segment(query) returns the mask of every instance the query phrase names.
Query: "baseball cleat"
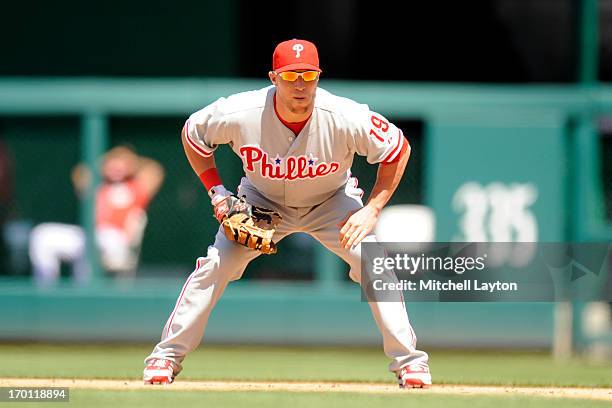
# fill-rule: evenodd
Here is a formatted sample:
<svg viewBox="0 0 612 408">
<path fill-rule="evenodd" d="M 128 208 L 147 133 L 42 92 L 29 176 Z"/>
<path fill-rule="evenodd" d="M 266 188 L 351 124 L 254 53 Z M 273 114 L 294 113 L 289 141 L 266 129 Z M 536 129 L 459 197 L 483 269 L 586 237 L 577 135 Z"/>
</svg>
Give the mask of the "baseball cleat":
<svg viewBox="0 0 612 408">
<path fill-rule="evenodd" d="M 418 365 L 410 365 L 400 369 L 397 373 L 396 371 L 399 387 L 402 388 L 427 388 L 432 385 L 431 375 L 428 366 Z"/>
<path fill-rule="evenodd" d="M 144 370 L 143 375 L 143 380 L 145 384 L 169 384 L 173 382 L 175 376 L 174 369 L 174 364 L 172 361 L 164 359 L 151 359 L 147 364 Z"/>
</svg>

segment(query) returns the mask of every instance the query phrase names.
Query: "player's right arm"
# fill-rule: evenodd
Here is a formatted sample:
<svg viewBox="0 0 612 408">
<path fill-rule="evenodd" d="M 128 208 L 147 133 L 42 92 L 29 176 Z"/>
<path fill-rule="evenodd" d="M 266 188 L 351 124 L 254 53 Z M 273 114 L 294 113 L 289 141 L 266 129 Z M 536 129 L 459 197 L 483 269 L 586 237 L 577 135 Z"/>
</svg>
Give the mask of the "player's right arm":
<svg viewBox="0 0 612 408">
<path fill-rule="evenodd" d="M 217 167 L 214 159 L 214 156 L 211 152 L 210 156 L 206 157 L 197 153 L 187 140 L 186 130 L 183 128 L 181 135 L 184 150 L 188 160 L 190 164 L 194 171 L 198 176 L 208 170 Z"/>
<path fill-rule="evenodd" d="M 214 210 L 214 215 L 220 222 L 226 213 L 225 198 L 232 194 L 224 187 L 218 172 L 214 158 L 214 151 L 218 144 L 228 143 L 226 132 L 222 122 L 216 116 L 215 103 L 194 114 L 188 119 L 181 133 L 181 139 L 186 156 L 191 166 L 200 179 L 210 197 Z"/>
</svg>

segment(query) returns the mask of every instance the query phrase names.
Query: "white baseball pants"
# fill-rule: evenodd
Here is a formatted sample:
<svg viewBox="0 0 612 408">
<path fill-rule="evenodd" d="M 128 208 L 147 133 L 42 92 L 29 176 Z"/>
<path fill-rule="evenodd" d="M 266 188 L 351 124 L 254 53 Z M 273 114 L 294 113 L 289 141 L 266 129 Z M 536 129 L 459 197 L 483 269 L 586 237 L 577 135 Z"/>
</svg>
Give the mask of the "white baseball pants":
<svg viewBox="0 0 612 408">
<path fill-rule="evenodd" d="M 214 245 L 208 248 L 207 256 L 197 258 L 195 271 L 189 276 L 162 333 L 161 340 L 145 360 L 145 364 L 150 360 L 156 358 L 168 359 L 175 363 L 180 371 L 183 359 L 200 344 L 211 312 L 229 282 L 240 278 L 249 262 L 258 256 L 259 252 L 247 248 L 227 240 L 221 227 L 216 235 Z M 360 284 L 361 266 L 361 244 L 349 251 L 340 247 L 338 223 L 342 221 L 350 211 L 357 210 L 363 206 L 361 199 L 363 192 L 350 182 L 333 196 L 318 206 L 306 208 L 290 208 L 282 207 L 264 197 L 243 178 L 238 195 L 247 195 L 247 201 L 253 204 L 278 211 L 284 218 L 273 236 L 276 242 L 294 232 L 307 232 L 350 265 L 350 278 Z M 412 328 L 403 302 L 369 302 L 372 313 L 383 338 L 384 353 L 391 359 L 389 370 L 396 371 L 404 366 L 413 364 L 428 365 L 428 354 L 416 349 L 416 336 Z M 375 235 L 369 235 L 364 241 L 375 241 Z"/>
</svg>

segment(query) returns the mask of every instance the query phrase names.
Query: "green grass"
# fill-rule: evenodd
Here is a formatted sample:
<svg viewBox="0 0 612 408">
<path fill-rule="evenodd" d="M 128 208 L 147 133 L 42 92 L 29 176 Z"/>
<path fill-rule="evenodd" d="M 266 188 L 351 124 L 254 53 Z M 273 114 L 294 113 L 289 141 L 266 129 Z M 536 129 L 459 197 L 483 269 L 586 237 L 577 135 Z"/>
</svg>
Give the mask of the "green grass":
<svg viewBox="0 0 612 408">
<path fill-rule="evenodd" d="M 111 406 L 152 408 L 173 406 L 266 407 L 290 406 L 294 408 L 307 407 L 416 407 L 420 408 L 447 407 L 467 408 L 492 407 L 597 407 L 610 406 L 610 401 L 598 401 L 509 395 L 491 396 L 473 396 L 424 394 L 414 389 L 403 394 L 321 393 L 239 391 L 231 392 L 181 391 L 154 387 L 149 390 L 122 390 L 108 391 L 71 389 L 70 403 L 54 403 L 53 406 L 80 407 L 107 407 Z M 393 383 L 393 377 L 386 370 L 388 362 L 381 350 L 366 348 L 327 348 L 210 346 L 205 344 L 187 358 L 180 379 L 203 380 L 356 381 Z M 611 386 L 612 365 L 598 365 L 576 359 L 563 364 L 555 364 L 547 353 L 499 352 L 431 351 L 431 366 L 435 383 L 493 384 L 498 385 Z M 56 345 L 34 344 L 0 344 L 0 353 L 3 363 L 0 367 L 0 377 L 110 378 L 123 379 L 140 379 L 145 357 L 153 345 Z M 20 402 L 23 407 L 40 405 Z"/>
<path fill-rule="evenodd" d="M 192 380 L 327 381 L 394 382 L 393 376 L 386 370 L 388 362 L 381 350 L 366 348 L 311 348 L 215 346 L 203 345 L 185 360 L 184 369 L 179 378 Z M 462 384 L 571 386 L 612 387 L 612 364 L 599 365 L 576 359 L 562 364 L 555 363 L 547 353 L 503 352 L 432 351 L 430 361 L 435 383 Z M 123 379 L 139 379 L 143 368 L 143 361 L 153 345 L 91 345 L 0 344 L 0 353 L 3 363 L 0 367 L 0 377 L 112 378 Z"/>
<path fill-rule="evenodd" d="M 466 396 L 420 395 L 418 390 L 409 391 L 405 394 L 380 395 L 349 393 L 300 393 L 278 392 L 195 392 L 162 390 L 140 391 L 123 391 L 119 392 L 86 390 L 71 390 L 69 403 L 53 403 L 54 407 L 124 407 L 166 408 L 171 407 L 230 407 L 234 408 L 273 407 L 289 407 L 293 408 L 312 407 L 382 407 L 386 408 L 401 407 L 436 408 L 440 407 L 451 408 L 504 408 L 508 407 L 535 408 L 609 407 L 611 403 L 604 401 L 578 400 L 537 397 L 495 396 Z M 37 406 L 29 403 L 19 403 L 20 407 Z"/>
</svg>

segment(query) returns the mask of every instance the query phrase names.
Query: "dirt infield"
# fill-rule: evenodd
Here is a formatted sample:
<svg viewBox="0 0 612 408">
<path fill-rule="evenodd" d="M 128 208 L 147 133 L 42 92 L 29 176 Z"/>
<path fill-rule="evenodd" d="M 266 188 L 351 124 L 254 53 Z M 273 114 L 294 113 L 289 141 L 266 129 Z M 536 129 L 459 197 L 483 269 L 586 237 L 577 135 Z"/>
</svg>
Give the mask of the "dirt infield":
<svg viewBox="0 0 612 408">
<path fill-rule="evenodd" d="M 468 385 L 435 385 L 427 389 L 411 390 L 401 390 L 396 385 L 373 383 L 298 382 L 239 382 L 217 381 L 180 381 L 168 386 L 158 386 L 144 385 L 141 381 L 84 379 L 35 379 L 13 378 L 0 378 L 0 387 L 66 387 L 74 389 L 130 390 L 143 389 L 158 389 L 200 391 L 280 391 L 303 392 L 339 392 L 378 393 L 382 394 L 411 392 L 429 394 L 463 395 L 467 396 L 472 395 L 536 396 L 558 398 L 572 398 L 602 400 L 612 401 L 612 388 L 526 387 L 480 386 Z"/>
</svg>

